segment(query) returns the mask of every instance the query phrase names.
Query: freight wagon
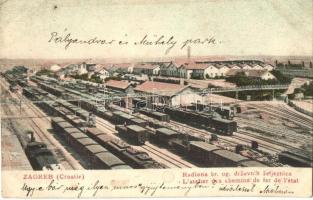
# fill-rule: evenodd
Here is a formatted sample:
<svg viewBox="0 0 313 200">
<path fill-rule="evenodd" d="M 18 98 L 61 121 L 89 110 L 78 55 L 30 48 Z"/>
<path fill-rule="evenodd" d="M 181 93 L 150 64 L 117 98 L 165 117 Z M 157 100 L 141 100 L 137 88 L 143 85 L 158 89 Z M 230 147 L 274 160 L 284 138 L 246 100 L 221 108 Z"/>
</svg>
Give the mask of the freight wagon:
<svg viewBox="0 0 313 200">
<path fill-rule="evenodd" d="M 122 125 L 119 125 L 115 126 L 115 128 L 118 132 L 118 133 L 127 138 L 128 138 L 133 141 L 137 144 L 142 145 L 146 142 L 147 138 L 147 133 L 146 135 L 147 130 L 144 128 L 137 125 L 130 125 L 126 126 Z"/>
<path fill-rule="evenodd" d="M 125 113 L 121 111 L 114 111 L 113 114 L 113 121 L 117 124 L 130 124 L 131 119 L 134 119 L 135 117 L 126 113 Z"/>
<path fill-rule="evenodd" d="M 58 97 L 61 97 L 64 93 L 65 95 L 65 90 L 56 86 L 57 85 L 50 84 L 50 85 L 43 82 L 39 82 L 37 83 L 40 88 Z"/>
<path fill-rule="evenodd" d="M 163 113 L 147 109 L 142 109 L 138 111 L 143 114 L 158 120 L 161 121 L 169 122 L 170 120 L 170 118 L 168 114 Z"/>
<path fill-rule="evenodd" d="M 130 165 L 132 167 L 137 169 L 158 168 L 166 168 L 162 165 L 161 165 L 152 159 L 147 153 L 140 151 L 136 151 L 133 149 L 126 143 L 120 140 L 116 139 L 115 139 L 111 136 L 103 132 L 96 128 L 87 128 L 86 130 L 86 134 L 92 138 L 101 145 L 117 156 L 126 163 Z"/>
<path fill-rule="evenodd" d="M 176 138 L 180 135 L 178 132 L 165 128 L 158 128 L 157 130 L 156 128 L 156 132 L 153 138 L 151 135 L 151 139 L 153 139 L 154 138 L 156 143 L 163 145 L 171 145 L 171 141 Z"/>
<path fill-rule="evenodd" d="M 211 130 L 215 130 L 218 133 L 227 135 L 231 135 L 234 133 L 233 132 L 237 131 L 237 124 L 235 121 L 213 117 L 213 115 L 196 112 L 188 110 L 176 109 L 167 107 L 163 110 L 174 119 L 178 121 L 183 122 L 192 126 L 211 129 Z"/>
<path fill-rule="evenodd" d="M 248 158 L 236 153 L 227 150 L 221 149 L 217 149 L 219 150 L 213 150 L 211 154 L 212 159 L 211 160 L 213 166 L 218 167 L 237 167 L 242 165 L 239 163 L 245 161 L 250 160 Z"/>
<path fill-rule="evenodd" d="M 74 127 L 63 119 L 59 117 L 54 117 L 51 121 L 52 126 L 56 134 L 66 140 L 64 140 L 69 146 L 83 157 L 89 161 L 89 167 L 93 169 L 129 169 L 131 168 L 122 161 L 92 139 L 85 134 L 81 134 L 82 132 L 78 129 Z"/>
<path fill-rule="evenodd" d="M 210 144 L 206 142 L 200 141 L 190 141 L 189 157 L 196 161 L 205 165 L 206 166 L 213 166 L 213 159 L 212 152 L 215 150 L 219 149 L 217 146 Z"/>
<path fill-rule="evenodd" d="M 227 106 L 213 105 L 205 105 L 200 103 L 196 104 L 197 103 L 192 103 L 192 105 L 187 107 L 189 109 L 195 111 L 212 112 L 218 113 L 222 118 L 231 119 L 235 116 L 235 107 L 231 106 Z"/>
</svg>

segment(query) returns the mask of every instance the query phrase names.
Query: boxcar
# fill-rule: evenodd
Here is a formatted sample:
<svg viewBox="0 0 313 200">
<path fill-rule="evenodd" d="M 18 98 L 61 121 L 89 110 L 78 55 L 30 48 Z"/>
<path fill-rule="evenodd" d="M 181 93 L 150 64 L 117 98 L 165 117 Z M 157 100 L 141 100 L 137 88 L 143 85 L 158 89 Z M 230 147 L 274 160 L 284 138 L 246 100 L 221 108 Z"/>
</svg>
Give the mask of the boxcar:
<svg viewBox="0 0 313 200">
<path fill-rule="evenodd" d="M 139 125 L 137 126 L 145 127 L 149 125 L 148 121 L 138 118 L 133 118 L 131 119 L 130 120 L 130 124 Z"/>
<path fill-rule="evenodd" d="M 164 121 L 169 122 L 170 120 L 170 118 L 168 114 L 163 113 L 151 110 L 143 109 L 138 111 L 143 114 L 156 119 L 160 121 Z"/>
<path fill-rule="evenodd" d="M 191 141 L 190 143 L 190 147 L 189 156 L 194 160 L 206 165 L 207 166 L 211 166 L 213 162 L 212 153 L 212 151 L 219 149 L 217 146 L 201 141 Z"/>
<path fill-rule="evenodd" d="M 160 144 L 163 145 L 171 145 L 171 140 L 177 138 L 180 134 L 178 132 L 165 128 L 159 128 L 157 129 L 156 130 L 155 137 L 156 141 L 155 142 Z"/>
<path fill-rule="evenodd" d="M 111 153 L 107 151 L 106 152 L 102 152 L 95 155 L 96 158 L 98 163 L 101 163 L 101 165 L 97 166 L 94 167 L 97 169 L 101 169 L 101 167 L 107 167 L 111 169 L 131 169 L 131 168 L 118 158 Z"/>
<path fill-rule="evenodd" d="M 127 126 L 127 133 L 131 139 L 132 137 L 136 143 L 143 145 L 147 139 L 146 134 L 146 129 L 137 125 L 131 125 Z"/>
<path fill-rule="evenodd" d="M 86 146 L 86 152 L 85 157 L 88 161 L 90 169 L 91 168 L 102 168 L 109 169 L 109 167 L 107 166 L 102 166 L 101 167 L 102 163 L 99 163 L 99 159 L 97 159 L 95 155 L 102 152 L 106 152 L 107 150 L 101 146 L 97 144 L 93 145 L 90 145 Z"/>
<path fill-rule="evenodd" d="M 113 121 L 118 124 L 130 124 L 130 120 L 134 118 L 135 118 L 135 117 L 126 113 L 120 111 L 116 111 L 114 112 L 113 113 Z"/>
<path fill-rule="evenodd" d="M 96 114 L 101 117 L 107 120 L 112 121 L 113 121 L 113 113 L 110 111 L 108 111 L 104 109 L 98 109 Z"/>
<path fill-rule="evenodd" d="M 240 162 L 248 159 L 248 158 L 227 150 L 219 149 L 220 150 L 216 150 L 212 151 L 212 160 L 211 160 L 214 167 L 235 167 L 240 166 Z"/>
<path fill-rule="evenodd" d="M 188 156 L 189 150 L 189 145 L 186 141 L 179 139 L 173 139 L 171 143 L 174 150 L 176 150 L 176 152 L 185 156 Z"/>
<path fill-rule="evenodd" d="M 103 147 L 102 147 L 94 140 L 90 138 L 85 134 L 84 134 L 79 130 L 71 125 L 67 122 L 62 121 L 61 118 L 52 118 L 53 127 L 57 129 L 58 134 L 68 139 L 65 140 L 69 146 L 83 157 L 89 161 L 89 168 L 98 169 L 117 169 L 121 168 L 125 169 L 130 168 L 126 164 Z M 99 135 L 99 139 L 102 135 Z M 70 125 L 70 127 L 67 126 Z"/>
</svg>

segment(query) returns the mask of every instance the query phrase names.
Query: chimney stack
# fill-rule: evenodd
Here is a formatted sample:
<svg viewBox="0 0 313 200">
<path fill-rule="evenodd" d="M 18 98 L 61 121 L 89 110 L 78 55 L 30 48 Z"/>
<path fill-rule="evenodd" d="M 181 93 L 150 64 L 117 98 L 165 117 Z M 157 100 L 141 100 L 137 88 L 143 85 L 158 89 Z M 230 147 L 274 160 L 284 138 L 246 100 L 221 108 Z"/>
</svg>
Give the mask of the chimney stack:
<svg viewBox="0 0 313 200">
<path fill-rule="evenodd" d="M 191 54 L 191 48 L 192 47 L 188 46 L 187 51 L 187 56 L 188 60 L 190 60 Z"/>
</svg>

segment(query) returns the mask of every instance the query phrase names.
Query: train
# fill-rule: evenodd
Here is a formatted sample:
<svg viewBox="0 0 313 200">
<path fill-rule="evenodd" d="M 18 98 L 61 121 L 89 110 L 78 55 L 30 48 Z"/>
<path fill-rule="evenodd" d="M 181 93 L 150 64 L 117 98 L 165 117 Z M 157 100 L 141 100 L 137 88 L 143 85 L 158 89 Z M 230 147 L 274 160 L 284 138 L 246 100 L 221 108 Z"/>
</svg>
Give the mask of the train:
<svg viewBox="0 0 313 200">
<path fill-rule="evenodd" d="M 113 137 L 103 132 L 96 128 L 87 128 L 86 133 L 87 134 L 101 145 L 102 145 L 110 151 L 116 155 L 131 166 L 136 169 L 160 168 L 166 168 L 165 166 L 153 160 L 146 152 L 140 151 L 134 149 L 128 144 L 120 140 L 112 138 Z"/>
<path fill-rule="evenodd" d="M 112 112 L 112 120 L 110 120 L 116 124 L 133 125 L 137 125 L 143 127 L 143 128 L 149 125 L 149 123 L 147 121 L 129 114 L 121 111 L 116 111 Z M 108 118 L 109 116 L 105 117 Z M 108 110 L 107 112 L 109 112 Z"/>
<path fill-rule="evenodd" d="M 155 111 L 154 111 L 150 109 L 144 108 L 146 109 L 140 109 L 138 112 L 153 118 L 158 120 L 161 121 L 169 122 L 170 120 L 170 116 L 167 114 Z"/>
<path fill-rule="evenodd" d="M 206 167 L 267 167 L 268 165 L 255 160 L 252 160 L 237 153 L 228 150 L 222 149 L 199 138 L 189 138 L 189 136 L 166 128 L 160 128 L 155 131 L 154 136 L 150 136 L 152 142 L 164 146 L 170 150 L 187 157 L 192 160 Z"/>
<path fill-rule="evenodd" d="M 188 109 L 196 111 L 209 112 L 214 112 L 218 114 L 221 118 L 230 119 L 230 120 L 233 119 L 237 110 L 238 109 L 234 106 L 229 106 L 213 105 L 207 105 L 199 103 L 192 103 L 191 106 L 187 106 Z"/>
<path fill-rule="evenodd" d="M 172 150 L 185 155 L 195 160 L 199 163 L 202 163 L 206 166 L 266 166 L 265 164 L 255 161 L 236 153 L 226 150 L 217 148 L 216 150 L 202 149 L 197 148 L 195 144 L 197 142 L 204 146 L 209 143 L 196 138 L 189 138 L 185 135 L 179 133 L 164 127 L 158 127 L 153 131 L 146 129 L 149 125 L 145 120 L 140 121 L 138 117 L 119 111 L 109 111 L 105 109 L 99 109 L 96 115 L 101 115 L 106 119 L 116 124 L 121 124 L 116 126 L 118 132 L 130 139 L 138 143 L 136 144 L 143 145 L 148 140 L 159 145 L 163 145 Z M 114 154 L 134 168 L 149 168 L 153 167 L 158 168 L 162 167 L 156 163 L 151 162 L 151 158 L 144 152 L 138 152 L 119 140 L 115 140 L 102 133 L 90 133 L 96 131 L 90 131 L 88 127 L 86 134 L 91 137 L 100 144 Z M 229 120 L 216 118 L 204 113 L 197 113 L 189 111 L 183 111 L 188 114 L 184 117 L 190 121 L 202 122 L 201 123 L 206 126 L 212 128 L 218 133 L 230 134 L 238 127 Z M 171 116 L 165 108 L 165 113 L 160 113 L 164 115 L 155 115 L 155 111 L 147 110 L 140 113 L 146 114 L 153 118 L 163 117 L 162 121 L 168 121 Z M 81 105 L 86 105 L 83 107 L 87 107 L 88 103 L 83 104 L 84 100 L 82 100 Z M 95 109 L 95 107 L 89 107 L 89 109 Z M 172 118 L 178 117 L 180 115 L 178 114 Z M 70 102 L 73 104 L 77 104 L 77 102 Z M 196 150 L 198 152 L 195 157 Z"/>
<path fill-rule="evenodd" d="M 56 95 L 54 96 L 60 97 L 64 94 L 66 94 L 65 90 L 52 84 L 48 84 L 44 82 L 39 82 L 37 83 L 40 88 L 50 93 L 51 94 Z"/>
<path fill-rule="evenodd" d="M 27 157 L 30 162 L 31 165 L 34 170 L 61 170 L 63 169 L 62 165 L 58 163 L 53 153 L 50 151 L 45 143 L 36 141 L 34 137 L 34 133 L 31 131 L 26 131 L 26 135 L 30 135 L 30 139 L 27 137 L 23 138 L 26 145 L 24 146 L 24 150 Z"/>
<path fill-rule="evenodd" d="M 95 141 L 66 121 L 60 117 L 54 117 L 51 121 L 52 128 L 56 134 L 60 137 L 81 156 L 88 160 L 88 168 L 93 169 L 131 169 L 131 167 L 110 152 L 105 148 L 100 145 Z"/>
<path fill-rule="evenodd" d="M 43 110 L 49 110 L 49 114 L 53 116 L 61 116 L 62 121 L 64 124 L 60 123 L 63 128 L 66 128 L 67 133 L 71 133 L 71 137 L 60 130 L 60 126 L 56 128 L 56 132 L 61 135 L 64 140 L 69 146 L 73 146 L 78 149 L 83 148 L 81 144 L 76 142 L 74 138 L 79 139 L 85 139 L 85 143 L 89 145 L 95 144 L 93 142 L 89 144 L 90 140 L 86 139 L 88 137 L 96 141 L 99 145 L 104 147 L 128 164 L 129 163 L 132 168 L 144 169 L 149 168 L 167 168 L 163 165 L 162 165 L 154 160 L 146 153 L 141 151 L 137 151 L 131 148 L 129 145 L 124 148 L 121 148 L 121 141 L 117 141 L 107 134 L 102 132 L 98 129 L 96 127 L 92 127 L 79 124 L 79 121 L 84 121 L 82 115 L 77 116 L 73 112 L 81 112 L 81 109 L 75 106 L 64 101 L 60 101 L 55 99 L 55 103 L 49 103 L 41 102 L 45 105 Z M 98 162 L 98 165 L 102 166 L 102 168 L 106 168 L 111 167 L 103 163 L 99 163 L 99 159 L 90 159 L 91 168 L 95 168 L 95 162 Z M 90 153 L 89 151 L 78 151 L 82 155 L 89 155 L 83 157 L 88 158 Z M 81 132 L 81 130 L 74 127 L 80 127 L 85 130 L 86 130 L 85 134 Z M 120 168 L 120 166 L 116 166 L 115 168 Z M 39 92 L 35 92 L 37 96 Z M 64 123 L 68 127 L 65 127 Z M 57 125 L 52 125 L 55 127 Z M 100 162 L 104 162 L 103 160 Z"/>
<path fill-rule="evenodd" d="M 147 130 L 144 128 L 140 126 L 136 125 L 127 125 L 129 126 L 123 125 L 116 125 L 115 128 L 118 132 L 119 134 L 128 138 L 136 144 L 139 145 L 144 145 L 145 143 L 148 139 Z"/>
<path fill-rule="evenodd" d="M 214 117 L 215 116 L 209 114 L 196 112 L 184 109 L 176 108 L 165 107 L 163 111 L 171 117 L 171 118 L 181 122 L 183 122 L 190 125 L 198 127 L 205 128 L 212 130 L 219 134 L 227 135 L 232 136 L 234 131 L 235 133 L 237 130 L 237 122 L 230 120 Z"/>
</svg>

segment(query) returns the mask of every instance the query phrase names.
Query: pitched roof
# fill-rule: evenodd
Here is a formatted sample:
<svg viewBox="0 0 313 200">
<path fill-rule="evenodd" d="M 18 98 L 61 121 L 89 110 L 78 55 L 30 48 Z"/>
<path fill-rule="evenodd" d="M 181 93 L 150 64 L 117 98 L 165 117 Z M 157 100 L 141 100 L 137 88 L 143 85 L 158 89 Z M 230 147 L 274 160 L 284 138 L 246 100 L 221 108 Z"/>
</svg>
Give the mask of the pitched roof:
<svg viewBox="0 0 313 200">
<path fill-rule="evenodd" d="M 214 66 L 212 65 L 201 63 L 191 63 L 185 66 L 186 69 L 199 69 L 203 70 L 209 67 L 210 66 Z"/>
<path fill-rule="evenodd" d="M 138 85 L 135 89 L 135 91 L 144 92 L 148 93 L 157 94 L 165 96 L 174 96 L 175 94 L 190 86 L 186 86 L 178 84 L 173 84 L 161 82 L 146 81 L 140 85 Z"/>
<path fill-rule="evenodd" d="M 135 65 L 134 68 L 141 69 L 154 69 L 158 67 L 159 67 L 159 65 L 150 63 L 139 63 Z"/>
<path fill-rule="evenodd" d="M 119 68 L 127 68 L 131 66 L 131 64 L 129 63 L 116 63 L 115 65 L 114 63 L 112 67 Z"/>
<path fill-rule="evenodd" d="M 252 68 L 252 66 L 245 63 L 243 64 L 239 64 L 237 65 L 241 68 L 247 67 Z"/>
<path fill-rule="evenodd" d="M 107 70 L 111 68 L 112 66 L 112 64 L 98 64 L 94 67 L 96 68 L 95 71 L 96 72 L 98 72 L 104 69 Z"/>
<path fill-rule="evenodd" d="M 114 80 L 110 80 L 106 82 L 106 86 L 109 87 L 119 89 L 127 89 L 130 84 L 128 81 L 120 81 Z"/>
<path fill-rule="evenodd" d="M 240 72 L 243 72 L 247 75 L 245 76 L 254 77 L 261 77 L 269 71 L 265 70 L 252 70 L 254 69 L 249 70 L 245 69 L 247 70 L 241 69 L 230 69 L 227 74 L 229 76 L 233 76 Z"/>
<path fill-rule="evenodd" d="M 186 66 L 190 64 L 190 62 L 182 60 L 181 61 L 177 61 L 170 63 L 177 68 L 180 68 L 182 66 Z"/>
<path fill-rule="evenodd" d="M 214 64 L 215 67 L 219 69 L 225 67 L 229 68 L 230 67 L 224 64 Z"/>
</svg>

